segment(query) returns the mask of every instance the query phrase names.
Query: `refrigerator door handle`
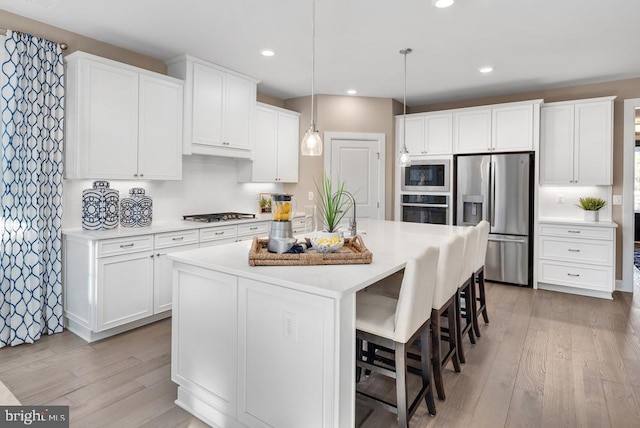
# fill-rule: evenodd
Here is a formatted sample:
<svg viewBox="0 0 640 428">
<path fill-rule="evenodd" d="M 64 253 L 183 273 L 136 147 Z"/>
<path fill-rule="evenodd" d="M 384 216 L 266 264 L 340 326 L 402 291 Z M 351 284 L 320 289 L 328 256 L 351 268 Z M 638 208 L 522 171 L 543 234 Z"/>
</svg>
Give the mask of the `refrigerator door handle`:
<svg viewBox="0 0 640 428">
<path fill-rule="evenodd" d="M 507 239 L 491 238 L 490 236 L 489 241 L 498 242 L 516 243 L 523 244 L 527 243 L 528 242 L 524 239 Z"/>
<path fill-rule="evenodd" d="M 495 187 L 496 189 L 495 176 L 496 162 L 491 160 L 491 165 L 490 172 L 491 170 L 490 185 L 491 186 L 490 193 L 490 224 L 493 228 L 495 225 Z"/>
</svg>

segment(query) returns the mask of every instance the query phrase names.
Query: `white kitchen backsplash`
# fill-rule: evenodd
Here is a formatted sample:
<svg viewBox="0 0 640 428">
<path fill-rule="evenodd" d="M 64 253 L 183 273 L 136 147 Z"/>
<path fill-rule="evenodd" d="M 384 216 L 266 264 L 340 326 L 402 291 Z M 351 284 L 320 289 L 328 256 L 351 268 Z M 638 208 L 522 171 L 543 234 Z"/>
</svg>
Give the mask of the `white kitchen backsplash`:
<svg viewBox="0 0 640 428">
<path fill-rule="evenodd" d="M 121 197 L 128 195 L 131 188 L 138 187 L 144 188 L 147 195 L 153 198 L 153 222 L 183 219 L 182 215 L 231 211 L 254 213 L 258 210 L 257 193 L 283 192 L 283 184 L 259 183 L 237 183 L 235 159 L 197 155 L 183 156 L 183 179 L 179 181 L 136 181 L 108 180 L 111 188 L 119 190 Z M 63 195 L 63 228 L 78 228 L 82 226 L 82 190 L 90 188 L 94 180 L 64 180 Z"/>
<path fill-rule="evenodd" d="M 611 221 L 612 190 L 610 186 L 570 187 L 540 186 L 539 191 L 539 213 L 540 219 L 551 219 L 584 220 L 584 211 L 577 206 L 580 197 L 598 197 L 603 199 L 607 202 L 607 206 L 600 210 L 599 219 L 603 220 Z"/>
</svg>

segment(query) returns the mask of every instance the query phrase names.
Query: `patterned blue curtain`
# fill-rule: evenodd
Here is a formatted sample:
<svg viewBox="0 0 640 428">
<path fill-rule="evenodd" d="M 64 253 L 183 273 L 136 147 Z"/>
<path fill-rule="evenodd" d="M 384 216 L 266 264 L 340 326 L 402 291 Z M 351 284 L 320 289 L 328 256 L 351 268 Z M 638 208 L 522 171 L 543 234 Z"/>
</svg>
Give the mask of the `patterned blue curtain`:
<svg viewBox="0 0 640 428">
<path fill-rule="evenodd" d="M 7 61 L 2 64 L 1 112 L 2 116 L 2 187 L 0 219 L 1 244 L 0 249 L 0 347 L 35 342 L 43 333 L 52 334 L 63 330 L 62 309 L 61 248 L 64 75 L 62 52 L 58 44 L 26 34 L 8 31 L 5 43 Z"/>
</svg>

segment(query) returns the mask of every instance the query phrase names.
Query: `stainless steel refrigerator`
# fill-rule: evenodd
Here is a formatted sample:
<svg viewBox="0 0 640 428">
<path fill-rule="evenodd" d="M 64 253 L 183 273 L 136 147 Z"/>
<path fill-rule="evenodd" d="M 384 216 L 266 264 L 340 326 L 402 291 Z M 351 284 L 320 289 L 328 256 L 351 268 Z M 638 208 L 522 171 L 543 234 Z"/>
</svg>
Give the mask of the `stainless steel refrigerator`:
<svg viewBox="0 0 640 428">
<path fill-rule="evenodd" d="M 490 223 L 490 231 L 485 268 L 485 279 L 519 285 L 531 286 L 532 214 L 533 154 L 528 152 L 490 155 L 457 155 L 455 164 L 456 170 L 456 225 L 475 225 L 483 219 Z"/>
</svg>

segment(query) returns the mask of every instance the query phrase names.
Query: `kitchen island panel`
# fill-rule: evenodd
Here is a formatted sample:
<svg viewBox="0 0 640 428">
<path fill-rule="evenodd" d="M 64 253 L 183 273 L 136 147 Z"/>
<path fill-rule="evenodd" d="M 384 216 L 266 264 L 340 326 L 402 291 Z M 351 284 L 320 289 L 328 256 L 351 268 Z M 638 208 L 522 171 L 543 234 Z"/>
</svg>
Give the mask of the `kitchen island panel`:
<svg viewBox="0 0 640 428">
<path fill-rule="evenodd" d="M 253 280 L 239 278 L 239 360 L 241 367 L 239 374 L 239 419 L 249 426 L 306 427 L 335 427 L 332 418 L 333 379 L 324 375 L 335 372 L 334 352 L 335 347 L 332 338 L 334 334 L 334 308 L 332 299 L 295 291 Z"/>
<path fill-rule="evenodd" d="M 174 283 L 181 285 L 173 288 L 172 351 L 172 380 L 178 384 L 183 385 L 213 406 L 228 415 L 236 416 L 237 399 L 237 278 L 233 276 L 175 263 L 174 268 Z M 177 404 L 184 407 L 179 398 Z"/>
</svg>

